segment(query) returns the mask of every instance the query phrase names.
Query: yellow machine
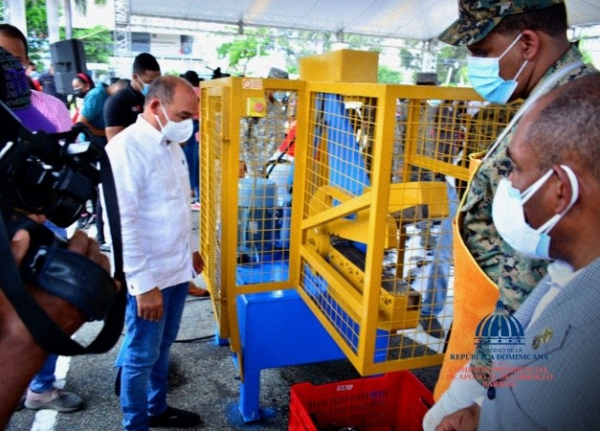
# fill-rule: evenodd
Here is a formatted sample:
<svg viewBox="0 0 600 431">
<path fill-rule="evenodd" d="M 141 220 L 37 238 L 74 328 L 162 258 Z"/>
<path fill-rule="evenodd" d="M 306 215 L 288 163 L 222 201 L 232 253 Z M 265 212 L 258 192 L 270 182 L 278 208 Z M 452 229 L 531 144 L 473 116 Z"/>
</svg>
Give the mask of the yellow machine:
<svg viewBox="0 0 600 431">
<path fill-rule="evenodd" d="M 472 89 L 397 85 L 357 82 L 362 77 L 372 77 L 373 73 L 362 66 L 353 76 L 352 67 L 362 56 L 349 51 L 300 64 L 310 77 L 328 76 L 341 82 L 279 80 L 228 78 L 202 83 L 201 176 L 201 252 L 206 262 L 205 277 L 211 293 L 220 337 L 228 340 L 233 351 L 241 354 L 236 303 L 237 295 L 295 289 L 360 374 L 366 375 L 441 364 L 446 337 L 435 337 L 424 329 L 421 316 L 425 306 L 442 309 L 437 316 L 447 335 L 453 316 L 452 270 L 444 296 L 433 290 L 437 266 L 452 262 L 435 260 L 443 246 L 451 257 L 451 246 L 441 244 L 443 220 L 450 218 L 450 204 L 457 204 L 468 179 L 468 154 L 485 149 L 507 122 L 515 108 L 484 105 Z M 281 154 L 281 146 L 295 127 L 293 161 L 293 176 L 282 182 L 267 177 L 269 167 Z M 366 64 L 376 65 L 370 52 Z M 314 65 L 333 69 L 315 71 Z M 435 303 L 437 297 L 445 297 L 443 303 Z"/>
</svg>

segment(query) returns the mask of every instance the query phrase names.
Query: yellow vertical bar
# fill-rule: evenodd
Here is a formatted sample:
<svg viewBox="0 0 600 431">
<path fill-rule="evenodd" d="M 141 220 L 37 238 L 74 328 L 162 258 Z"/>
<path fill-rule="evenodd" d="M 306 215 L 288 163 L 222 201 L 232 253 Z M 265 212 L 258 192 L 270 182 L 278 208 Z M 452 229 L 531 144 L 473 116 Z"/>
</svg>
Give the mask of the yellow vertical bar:
<svg viewBox="0 0 600 431">
<path fill-rule="evenodd" d="M 293 192 L 290 237 L 289 260 L 289 281 L 291 286 L 295 288 L 299 287 L 300 279 L 300 246 L 302 238 L 300 226 L 302 218 L 302 211 L 304 207 L 306 179 L 306 164 L 308 148 L 310 108 L 309 97 L 306 87 L 306 83 L 303 81 L 301 86 L 298 90 L 298 94 L 296 118 L 296 134 L 294 162 Z"/>
<path fill-rule="evenodd" d="M 227 257 L 228 237 L 230 233 L 230 228 L 228 222 L 227 208 L 224 203 L 229 201 L 229 190 L 224 187 L 226 175 L 227 157 L 227 151 L 230 147 L 231 143 L 230 138 L 232 136 L 229 127 L 230 123 L 231 99 L 231 91 L 230 87 L 223 85 L 222 90 L 222 97 L 220 135 L 221 150 L 220 155 L 221 179 L 221 199 L 217 201 L 216 197 L 210 202 L 213 204 L 220 201 L 219 215 L 220 213 L 221 237 L 221 282 L 220 327 L 223 332 L 220 336 L 225 339 L 230 337 L 230 326 L 228 305 L 228 287 L 230 283 L 228 276 L 231 272 L 231 265 Z"/>
<path fill-rule="evenodd" d="M 221 117 L 223 102 L 223 87 L 215 82 L 211 82 L 202 84 L 202 135 L 201 152 L 202 156 L 201 171 L 202 180 L 201 197 L 201 215 L 202 224 L 200 233 L 201 251 L 206 264 L 205 271 L 203 275 L 212 291 L 211 301 L 218 324 L 219 334 L 226 338 L 228 334 L 228 328 L 222 325 L 222 308 L 221 282 L 217 286 L 218 277 L 217 270 L 220 274 L 221 269 L 217 263 L 219 259 L 218 255 L 220 245 L 217 231 L 218 219 L 221 209 L 216 207 L 217 200 L 215 183 L 222 178 L 217 178 L 216 166 L 221 162 L 221 155 L 217 148 L 222 146 L 223 134 L 221 127 L 222 121 Z"/>
<path fill-rule="evenodd" d="M 237 352 L 241 351 L 236 305 L 237 245 L 238 195 L 238 179 L 240 140 L 240 110 L 236 109 L 242 98 L 241 78 L 229 78 L 229 84 L 227 98 L 227 107 L 223 109 L 223 117 L 227 119 L 223 129 L 228 135 L 224 141 L 223 154 L 224 154 L 222 191 L 223 189 L 222 212 L 223 216 L 222 224 L 225 228 L 223 232 L 224 238 L 222 262 L 223 262 L 223 286 L 225 290 L 224 305 L 229 333 L 229 340 L 232 351 Z"/>
<path fill-rule="evenodd" d="M 365 266 L 365 288 L 363 294 L 363 308 L 367 312 L 362 314 L 360 321 L 358 356 L 360 365 L 359 369 L 366 370 L 374 363 L 375 346 L 377 335 L 378 311 L 380 298 L 382 266 L 382 260 L 385 236 L 380 234 L 386 230 L 387 211 L 389 200 L 389 190 L 391 174 L 391 165 L 395 123 L 389 119 L 394 119 L 395 108 L 396 102 L 394 97 L 390 97 L 388 86 L 379 86 L 377 103 L 376 124 L 375 130 L 371 178 L 373 198 L 367 233 L 368 243 Z"/>
</svg>

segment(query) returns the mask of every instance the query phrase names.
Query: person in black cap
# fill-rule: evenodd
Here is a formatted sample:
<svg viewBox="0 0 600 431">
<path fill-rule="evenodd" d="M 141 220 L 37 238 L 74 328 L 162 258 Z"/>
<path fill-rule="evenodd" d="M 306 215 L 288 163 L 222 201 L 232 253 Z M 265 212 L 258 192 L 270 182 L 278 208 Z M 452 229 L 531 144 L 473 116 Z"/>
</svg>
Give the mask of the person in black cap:
<svg viewBox="0 0 600 431">
<path fill-rule="evenodd" d="M 192 70 L 189 70 L 179 76 L 184 79 L 190 83 L 193 87 L 197 88 L 199 87 L 202 80 L 196 72 Z"/>
</svg>

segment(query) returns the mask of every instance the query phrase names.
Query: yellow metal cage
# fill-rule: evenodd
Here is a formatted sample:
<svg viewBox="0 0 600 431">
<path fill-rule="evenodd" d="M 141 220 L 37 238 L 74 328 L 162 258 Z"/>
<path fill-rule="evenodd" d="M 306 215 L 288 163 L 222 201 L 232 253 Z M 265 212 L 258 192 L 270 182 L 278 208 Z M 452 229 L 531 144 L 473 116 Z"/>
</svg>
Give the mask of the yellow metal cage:
<svg viewBox="0 0 600 431">
<path fill-rule="evenodd" d="M 297 254 L 300 230 L 289 227 L 298 223 L 299 211 L 295 209 L 299 203 L 291 202 L 290 195 L 292 175 L 290 149 L 280 147 L 306 140 L 301 131 L 295 132 L 297 106 L 302 103 L 304 82 L 290 80 L 243 78 L 226 78 L 201 83 L 201 144 L 200 157 L 201 175 L 200 250 L 205 262 L 204 276 L 211 294 L 220 337 L 228 341 L 235 352 L 240 352 L 240 341 L 236 310 L 236 295 L 291 288 L 298 285 Z M 286 142 L 292 128 L 295 138 Z"/>
<path fill-rule="evenodd" d="M 201 83 L 201 253 L 206 263 L 204 277 L 211 293 L 220 338 L 228 339 L 234 352 L 241 352 L 236 307 L 236 295 L 295 288 L 358 371 L 365 375 L 441 364 L 444 346 L 453 319 L 452 243 L 449 222 L 468 181 L 468 155 L 486 149 L 510 119 L 518 105 L 500 106 L 483 103 L 473 90 L 457 88 L 239 78 L 229 78 Z M 441 326 L 434 329 L 430 312 Z M 290 142 L 294 144 L 293 158 L 288 153 Z"/>
</svg>

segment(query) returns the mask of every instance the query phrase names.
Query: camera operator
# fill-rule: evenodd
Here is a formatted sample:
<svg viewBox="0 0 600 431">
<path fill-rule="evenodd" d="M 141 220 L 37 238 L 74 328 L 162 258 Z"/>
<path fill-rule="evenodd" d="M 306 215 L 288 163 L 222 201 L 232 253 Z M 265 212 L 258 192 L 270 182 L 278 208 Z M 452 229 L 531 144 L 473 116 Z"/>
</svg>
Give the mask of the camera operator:
<svg viewBox="0 0 600 431">
<path fill-rule="evenodd" d="M 65 139 L 69 133 L 78 134 L 77 130 L 60 135 L 63 143 L 42 132 L 55 132 L 56 128 L 31 101 L 31 94 L 23 68 L 17 59 L 0 46 L 0 94 L 3 128 L 0 137 L 0 190 L 2 213 L 2 223 L 0 231 L 0 266 L 2 270 L 0 285 L 0 360 L 3 365 L 0 375 L 0 428 L 3 429 L 32 377 L 55 356 L 47 352 L 74 354 L 105 351 L 112 346 L 115 333 L 120 333 L 118 311 L 113 305 L 119 285 L 110 279 L 108 258 L 100 253 L 98 244 L 82 232 L 77 232 L 68 243 L 52 242 L 54 235 L 40 226 L 46 221 L 43 215 L 30 215 L 36 224 L 26 220 L 23 214 L 30 212 L 43 213 L 48 209 L 51 220 L 64 227 L 70 223 L 69 211 L 83 204 L 87 196 L 79 186 L 93 183 L 86 173 L 76 168 L 57 170 L 50 163 L 56 162 L 60 166 L 68 156 L 71 141 Z M 86 321 L 110 319 L 112 324 L 104 337 L 91 349 L 66 345 L 62 337 L 74 344 L 68 337 Z M 54 362 L 50 362 L 50 390 L 32 397 L 44 395 L 50 401 L 43 403 L 36 399 L 41 408 L 53 408 L 60 411 L 69 411 L 47 406 L 49 402 L 63 401 L 68 398 L 79 404 L 86 403 L 77 396 L 54 388 Z M 80 182 L 63 179 L 61 184 L 71 190 L 74 185 L 81 200 L 74 200 L 49 185 L 48 178 L 66 173 L 77 178 Z M 89 288 L 81 287 L 82 273 L 86 271 L 98 280 L 89 281 Z M 74 157 L 85 161 L 89 150 L 80 150 Z M 27 256 L 27 271 L 16 272 Z M 58 282 L 51 279 L 56 268 L 62 274 Z M 85 268 L 73 268 L 73 261 Z M 47 195 L 55 198 L 50 200 L 38 197 Z M 29 130 L 44 131 L 35 135 Z M 9 231 L 13 233 L 9 248 Z M 62 243 L 63 251 L 55 251 Z"/>
<path fill-rule="evenodd" d="M 15 27 L 5 24 L 0 29 L 0 80 L 2 100 L 22 122 L 29 129 L 33 131 L 42 131 L 50 133 L 67 131 L 71 129 L 71 123 L 62 121 L 55 122 L 50 110 L 46 109 L 46 105 L 37 103 L 33 100 L 44 101 L 54 99 L 55 110 L 62 113 L 62 118 L 70 119 L 67 108 L 54 97 L 41 93 L 44 97 L 40 99 L 34 99 L 34 91 L 28 91 L 22 86 L 27 78 L 21 66 L 20 58 L 28 58 L 27 47 L 25 43 L 25 36 Z M 46 361 L 32 381 L 26 394 L 18 408 L 26 407 L 35 410 L 48 408 L 62 412 L 73 412 L 86 407 L 86 401 L 76 393 L 59 389 L 54 387 L 56 363 L 59 356 L 52 354 Z M 59 228 L 47 220 L 44 224 L 61 237 L 66 238 L 66 230 Z"/>
</svg>

